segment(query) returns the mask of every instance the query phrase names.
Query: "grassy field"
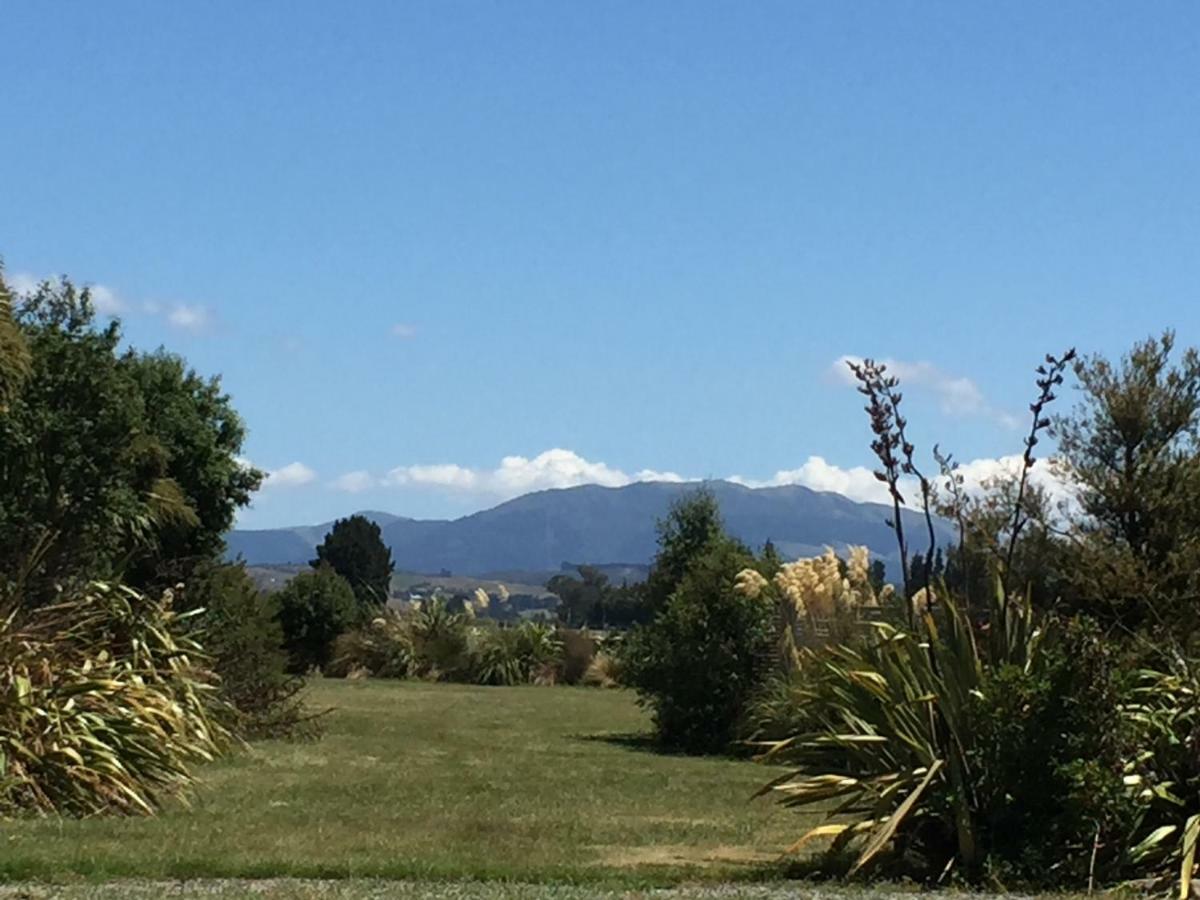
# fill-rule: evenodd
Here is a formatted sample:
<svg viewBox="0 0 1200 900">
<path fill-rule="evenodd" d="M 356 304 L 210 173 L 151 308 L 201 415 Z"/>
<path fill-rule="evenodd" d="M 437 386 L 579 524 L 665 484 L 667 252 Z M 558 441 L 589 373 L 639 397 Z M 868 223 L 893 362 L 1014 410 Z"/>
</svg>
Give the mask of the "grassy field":
<svg viewBox="0 0 1200 900">
<path fill-rule="evenodd" d="M 749 796 L 776 772 L 747 761 L 659 755 L 630 738 L 646 731 L 647 721 L 628 693 L 569 688 L 488 688 L 414 683 L 317 681 L 312 692 L 315 704 L 332 707 L 325 738 L 313 744 L 264 743 L 200 771 L 203 782 L 189 809 L 174 806 L 155 819 L 36 820 L 0 823 L 0 878 L 9 879 L 327 878 L 497 881 L 625 888 L 698 879 L 751 880 L 776 876 L 778 852 L 801 833 L 807 821 Z"/>
</svg>

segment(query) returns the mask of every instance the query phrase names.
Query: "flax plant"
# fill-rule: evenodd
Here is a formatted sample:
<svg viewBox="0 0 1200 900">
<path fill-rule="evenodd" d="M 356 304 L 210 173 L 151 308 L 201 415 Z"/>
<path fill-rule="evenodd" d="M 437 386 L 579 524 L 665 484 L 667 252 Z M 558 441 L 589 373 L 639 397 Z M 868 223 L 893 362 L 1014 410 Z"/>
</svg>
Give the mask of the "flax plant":
<svg viewBox="0 0 1200 900">
<path fill-rule="evenodd" d="M 969 878 L 980 874 L 987 852 L 983 830 L 989 811 L 981 790 L 988 773 L 972 768 L 980 753 L 970 715 L 997 671 L 1014 670 L 1035 676 L 1041 663 L 1048 630 L 1035 619 L 1028 591 L 1019 596 L 1004 577 L 1011 565 L 997 573 L 985 630 L 979 633 L 957 598 L 931 583 L 928 554 L 919 589 L 909 578 L 908 540 L 901 517 L 901 476 L 917 477 L 933 547 L 932 486 L 913 462 L 914 452 L 900 408 L 899 382 L 882 365 L 868 360 L 849 364 L 868 400 L 874 451 L 881 465 L 875 476 L 887 485 L 893 504 L 892 526 L 899 546 L 908 616 L 907 629 L 887 622 L 868 622 L 869 637 L 857 645 L 808 646 L 798 651 L 794 666 L 810 674 L 802 688 L 806 731 L 764 744 L 763 761 L 792 765 L 792 771 L 762 788 L 790 807 L 818 807 L 827 811 L 827 821 L 802 835 L 791 851 L 819 838 L 832 839 L 833 851 L 857 850 L 851 873 L 867 869 L 888 853 L 917 842 L 944 856 L 945 872 L 957 865 Z M 1039 397 L 1031 406 L 1033 421 L 1025 446 L 1024 466 L 1012 518 L 1010 542 L 1015 542 L 1021 530 L 1025 489 L 1039 432 L 1049 425 L 1042 414 L 1074 353 L 1070 351 L 1038 368 Z M 817 607 L 826 601 L 827 563 L 810 563 L 783 578 L 784 592 Z M 935 455 L 950 483 L 952 497 L 964 496 L 950 456 Z M 965 516 L 960 518 L 960 540 L 966 536 Z M 852 572 L 861 569 L 862 560 L 853 556 Z"/>
<path fill-rule="evenodd" d="M 183 634 L 185 620 L 200 611 L 180 615 L 173 610 L 171 591 L 156 599 L 120 585 L 93 583 L 68 599 L 28 611 L 11 602 L 0 626 L 0 813 L 91 815 L 102 813 L 151 814 L 169 797 L 183 798 L 193 782 L 192 766 L 213 759 L 234 740 L 220 723 L 226 714 L 199 645 Z"/>
</svg>

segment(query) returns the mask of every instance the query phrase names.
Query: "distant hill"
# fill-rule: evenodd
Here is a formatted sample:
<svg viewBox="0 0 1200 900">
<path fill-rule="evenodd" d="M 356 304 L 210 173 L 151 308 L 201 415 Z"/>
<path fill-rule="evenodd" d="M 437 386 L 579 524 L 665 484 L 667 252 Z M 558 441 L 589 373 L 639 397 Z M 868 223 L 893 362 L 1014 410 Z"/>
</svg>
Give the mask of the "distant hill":
<svg viewBox="0 0 1200 900">
<path fill-rule="evenodd" d="M 385 541 L 392 549 L 397 569 L 409 572 L 476 576 L 560 571 L 564 563 L 623 563 L 632 573 L 652 559 L 656 546 L 656 522 L 667 513 L 671 503 L 696 487 L 694 483 L 641 482 L 614 489 L 592 485 L 532 493 L 456 520 L 417 520 L 376 512 L 362 513 L 380 524 Z M 892 509 L 879 504 L 859 503 L 838 494 L 791 486 L 753 489 L 721 480 L 705 483 L 718 499 L 728 530 L 755 548 L 771 538 L 787 559 L 819 553 L 825 545 L 865 544 L 893 570 L 898 559 L 893 534 L 886 524 Z M 229 555 L 257 566 L 307 563 L 332 523 L 313 526 L 233 532 L 228 535 Z M 909 510 L 903 519 L 915 549 L 926 547 L 924 519 Z M 939 542 L 945 543 L 951 532 L 938 522 Z"/>
</svg>

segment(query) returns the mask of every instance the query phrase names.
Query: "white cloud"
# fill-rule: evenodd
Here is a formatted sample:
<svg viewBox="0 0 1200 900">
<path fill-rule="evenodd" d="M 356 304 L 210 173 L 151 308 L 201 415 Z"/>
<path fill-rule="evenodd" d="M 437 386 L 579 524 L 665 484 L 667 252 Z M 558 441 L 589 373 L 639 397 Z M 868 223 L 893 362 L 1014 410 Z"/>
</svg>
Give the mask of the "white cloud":
<svg viewBox="0 0 1200 900">
<path fill-rule="evenodd" d="M 799 468 L 779 471 L 766 480 L 756 480 L 733 475 L 729 480 L 752 488 L 797 485 L 820 491 L 834 492 L 860 502 L 891 503 L 891 498 L 886 484 L 877 479 L 872 468 L 858 466 L 846 468 L 830 463 L 820 456 L 811 456 Z M 965 491 L 970 494 L 978 494 L 988 482 L 1001 477 L 1019 475 L 1023 463 L 1020 454 L 996 458 L 980 458 L 961 464 L 957 472 L 963 477 Z M 1045 489 L 1054 501 L 1070 498 L 1070 486 L 1053 472 L 1053 464 L 1043 458 L 1035 462 L 1030 478 L 1031 482 Z M 911 506 L 919 499 L 919 488 L 915 477 L 901 477 L 900 491 Z M 925 474 L 936 482 L 934 471 Z"/>
<path fill-rule="evenodd" d="M 1013 416 L 992 407 L 977 384 L 968 377 L 952 375 L 943 371 L 935 365 L 926 361 L 910 362 L 888 358 L 877 361 L 886 366 L 887 373 L 900 379 L 901 392 L 908 386 L 930 390 L 938 399 L 941 410 L 948 415 L 967 416 L 975 415 L 991 417 L 1009 427 L 1019 424 Z M 847 385 L 856 386 L 857 382 L 847 363 L 861 364 L 863 358 L 853 355 L 843 355 L 833 362 L 831 370 L 837 380 Z"/>
<path fill-rule="evenodd" d="M 644 469 L 637 472 L 633 480 L 639 482 L 660 482 L 683 483 L 689 481 L 693 481 L 698 479 L 690 479 L 671 471 L 664 472 L 651 469 Z"/>
<path fill-rule="evenodd" d="M 17 272 L 10 275 L 5 275 L 5 280 L 8 286 L 15 295 L 23 295 L 33 292 L 38 286 L 41 280 L 30 274 L 25 272 Z"/>
<path fill-rule="evenodd" d="M 1023 457 L 1017 454 L 996 458 L 982 458 L 960 464 L 957 471 L 964 478 L 964 486 L 969 493 L 977 493 L 990 481 L 1000 478 L 1016 476 L 1020 474 L 1023 464 Z M 1054 462 L 1046 458 L 1037 458 L 1030 473 L 1030 482 L 1044 489 L 1054 501 L 1069 500 L 1072 495 L 1071 485 L 1056 472 Z"/>
<path fill-rule="evenodd" d="M 317 473 L 311 468 L 300 462 L 293 462 L 278 469 L 269 471 L 266 476 L 263 485 L 263 489 L 284 489 L 304 486 L 316 481 Z"/>
<path fill-rule="evenodd" d="M 771 478 L 764 480 L 747 479 L 740 476 L 734 476 L 729 480 L 750 487 L 771 487 L 789 485 L 800 485 L 814 490 L 838 493 L 860 502 L 890 502 L 890 496 L 886 485 L 875 478 L 872 469 L 860 466 L 845 468 L 827 462 L 823 457 L 813 455 L 809 457 L 799 468 L 778 471 Z"/>
<path fill-rule="evenodd" d="M 396 323 L 390 330 L 392 335 L 401 339 L 409 339 L 415 337 L 417 331 L 415 327 L 409 324 L 401 323 Z"/>
<path fill-rule="evenodd" d="M 343 474 L 332 482 L 332 487 L 350 493 L 361 493 L 375 486 L 376 482 L 374 478 L 370 473 L 363 470 L 358 470 Z"/>
<path fill-rule="evenodd" d="M 205 307 L 182 304 L 176 304 L 168 313 L 166 318 L 169 325 L 179 330 L 194 334 L 201 334 L 210 330 L 213 324 L 213 316 Z"/>
<path fill-rule="evenodd" d="M 87 287 L 95 310 L 99 315 L 112 317 L 126 311 L 126 305 L 114 290 L 103 284 L 88 284 Z M 57 284 L 58 278 L 43 279 L 26 272 L 19 272 L 5 278 L 7 283 L 14 293 L 20 295 L 34 292 L 46 279 Z"/>
<path fill-rule="evenodd" d="M 428 485 L 461 490 L 470 490 L 476 487 L 478 476 L 474 471 L 454 464 L 435 464 L 431 465 L 414 465 L 397 467 L 388 472 L 384 479 L 384 483 L 389 486 Z"/>
<path fill-rule="evenodd" d="M 122 299 L 118 297 L 114 291 L 106 286 L 99 284 L 92 284 L 90 288 L 90 297 L 98 314 L 111 316 L 116 315 L 124 311 L 126 306 Z"/>
<path fill-rule="evenodd" d="M 451 463 L 401 466 L 390 471 L 383 480 L 384 484 L 397 487 L 426 486 L 460 492 L 485 494 L 507 498 L 534 491 L 591 484 L 613 487 L 619 487 L 638 481 L 666 481 L 681 482 L 687 480 L 677 473 L 643 469 L 632 475 L 601 462 L 590 461 L 570 450 L 555 447 L 531 458 L 516 455 L 504 457 L 496 468 L 488 469 L 473 469 Z"/>
</svg>

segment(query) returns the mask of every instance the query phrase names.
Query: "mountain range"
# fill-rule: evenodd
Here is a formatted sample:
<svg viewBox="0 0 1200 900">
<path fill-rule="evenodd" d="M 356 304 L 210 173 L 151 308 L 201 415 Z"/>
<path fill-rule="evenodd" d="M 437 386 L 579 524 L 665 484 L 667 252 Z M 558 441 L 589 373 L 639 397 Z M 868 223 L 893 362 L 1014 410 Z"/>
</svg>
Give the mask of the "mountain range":
<svg viewBox="0 0 1200 900">
<path fill-rule="evenodd" d="M 500 572 L 542 573 L 562 570 L 564 564 L 622 563 L 640 567 L 650 562 L 656 550 L 656 522 L 667 513 L 672 503 L 697 487 L 695 483 L 641 482 L 615 488 L 589 485 L 529 493 L 483 511 L 452 520 L 418 520 L 376 511 L 359 513 L 378 523 L 398 570 L 421 573 L 449 572 L 477 576 Z M 895 538 L 887 522 L 893 512 L 888 505 L 855 502 L 840 494 L 816 491 L 798 485 L 752 488 L 723 480 L 704 483 L 717 499 L 728 531 L 756 549 L 770 539 L 786 559 L 818 554 L 828 544 L 840 550 L 851 543 L 865 545 L 894 572 L 899 570 Z M 261 530 L 236 530 L 227 535 L 228 556 L 257 566 L 307 563 L 333 523 L 317 525 Z M 923 550 L 927 543 L 924 519 L 917 513 L 905 510 L 902 519 L 913 547 Z M 946 544 L 951 533 L 946 523 L 935 522 L 939 544 Z"/>
</svg>

